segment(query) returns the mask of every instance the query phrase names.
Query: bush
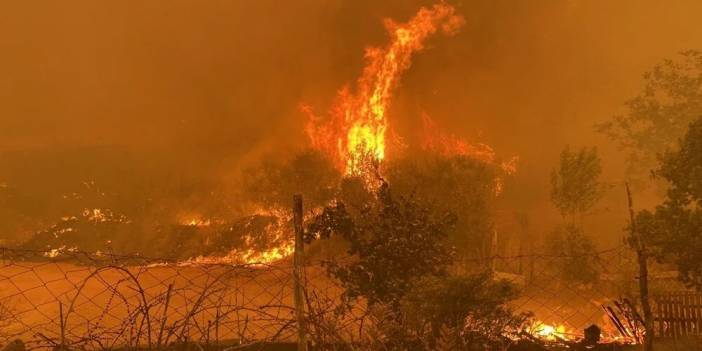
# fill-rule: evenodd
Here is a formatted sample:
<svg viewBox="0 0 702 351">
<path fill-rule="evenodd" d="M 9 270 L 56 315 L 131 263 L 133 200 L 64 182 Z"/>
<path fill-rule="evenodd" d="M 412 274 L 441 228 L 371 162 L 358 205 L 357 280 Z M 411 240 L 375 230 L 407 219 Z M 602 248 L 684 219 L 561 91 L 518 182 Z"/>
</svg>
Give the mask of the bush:
<svg viewBox="0 0 702 351">
<path fill-rule="evenodd" d="M 595 246 L 591 238 L 587 237 L 581 228 L 571 224 L 558 228 L 549 236 L 547 245 L 549 251 L 552 256 L 560 258 L 559 263 L 552 267 L 560 278 L 569 283 L 582 284 L 589 284 L 595 282 L 598 278 L 598 273 L 595 267 Z"/>
</svg>

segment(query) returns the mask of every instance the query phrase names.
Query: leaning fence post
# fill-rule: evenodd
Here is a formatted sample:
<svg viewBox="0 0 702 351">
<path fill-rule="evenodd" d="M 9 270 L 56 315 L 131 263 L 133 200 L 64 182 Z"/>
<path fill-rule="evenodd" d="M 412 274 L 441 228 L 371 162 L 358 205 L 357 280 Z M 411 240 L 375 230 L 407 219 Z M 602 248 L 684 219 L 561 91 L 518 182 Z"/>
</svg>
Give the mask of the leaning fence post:
<svg viewBox="0 0 702 351">
<path fill-rule="evenodd" d="M 293 268 L 294 282 L 294 299 L 297 323 L 298 325 L 298 351 L 307 351 L 307 346 L 306 323 L 304 313 L 303 289 L 302 282 L 304 274 L 303 251 L 303 200 L 301 195 L 298 194 L 293 196 L 293 222 L 295 234 L 295 247 L 293 260 L 294 270 Z"/>
</svg>

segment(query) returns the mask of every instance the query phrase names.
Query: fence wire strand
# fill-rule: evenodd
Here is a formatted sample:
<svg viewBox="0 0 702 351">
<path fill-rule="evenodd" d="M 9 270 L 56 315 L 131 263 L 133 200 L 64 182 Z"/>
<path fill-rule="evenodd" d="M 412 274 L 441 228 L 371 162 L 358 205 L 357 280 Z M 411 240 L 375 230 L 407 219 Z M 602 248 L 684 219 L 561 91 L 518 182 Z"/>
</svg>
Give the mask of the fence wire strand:
<svg viewBox="0 0 702 351">
<path fill-rule="evenodd" d="M 296 339 L 295 306 L 293 302 L 293 267 L 290 260 L 269 264 L 204 264 L 100 253 L 64 252 L 55 257 L 48 257 L 46 252 L 9 249 L 0 250 L 0 336 L 3 344 L 19 337 L 30 348 L 51 348 L 62 346 L 85 349 L 104 349 L 120 347 L 141 347 L 158 348 L 175 343 L 192 342 L 208 345 L 261 345 L 272 342 L 290 342 Z M 591 324 L 607 325 L 602 307 L 626 293 L 631 280 L 628 276 L 632 263 L 626 248 L 619 247 L 591 254 L 588 258 L 597 270 L 597 279 L 587 283 L 573 283 L 561 277 L 560 268 L 573 262 L 573 256 L 534 255 L 496 256 L 466 263 L 478 267 L 490 266 L 496 279 L 507 279 L 519 286 L 520 296 L 511 304 L 516 311 L 532 311 L 537 319 L 546 323 L 562 324 L 575 335 Z M 361 304 L 341 315 L 338 308 L 343 290 L 335 280 L 328 277 L 321 261 L 307 261 L 304 278 L 306 307 L 311 331 L 333 339 L 353 342 L 363 339 L 363 323 L 368 314 Z"/>
</svg>

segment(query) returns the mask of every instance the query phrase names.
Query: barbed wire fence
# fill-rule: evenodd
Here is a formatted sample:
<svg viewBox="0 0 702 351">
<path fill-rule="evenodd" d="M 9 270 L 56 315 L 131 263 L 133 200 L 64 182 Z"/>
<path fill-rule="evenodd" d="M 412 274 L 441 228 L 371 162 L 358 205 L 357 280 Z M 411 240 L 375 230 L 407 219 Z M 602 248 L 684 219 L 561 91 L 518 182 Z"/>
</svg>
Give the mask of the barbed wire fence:
<svg viewBox="0 0 702 351">
<path fill-rule="evenodd" d="M 222 340 L 235 340 L 237 344 L 283 340 L 289 337 L 292 326 L 290 297 L 291 291 L 291 267 L 283 264 L 273 266 L 180 264 L 168 261 L 73 252 L 53 258 L 46 258 L 39 252 L 7 250 L 3 251 L 0 272 L 0 302 L 4 307 L 4 337 L 21 339 L 33 346 L 61 346 L 94 349 L 113 348 L 117 346 L 133 347 L 140 345 L 157 348 L 175 342 L 193 341 L 204 344 L 216 343 Z"/>
<path fill-rule="evenodd" d="M 0 249 L 0 334 L 3 343 L 20 338 L 31 348 L 65 347 L 86 349 L 135 348 L 161 348 L 167 345 L 193 343 L 206 346 L 255 347 L 277 342 L 296 342 L 297 330 L 293 292 L 293 263 L 287 260 L 273 264 L 208 264 L 74 251 L 65 251 L 57 256 L 38 251 Z M 562 325 L 575 336 L 580 336 L 583 329 L 592 324 L 602 325 L 607 333 L 616 334 L 617 330 L 608 327 L 607 315 L 603 308 L 625 295 L 632 281 L 630 260 L 625 246 L 594 253 L 587 258 L 597 267 L 597 279 L 587 283 L 574 283 L 560 277 L 562 267 L 573 262 L 571 256 L 529 255 L 505 257 L 497 256 L 475 261 L 476 266 L 491 266 L 495 279 L 507 279 L 519 287 L 520 296 L 511 304 L 516 311 L 533 311 L 534 318 L 545 323 Z M 318 343 L 361 342 L 366 336 L 363 328 L 369 313 L 361 304 L 340 314 L 340 300 L 343 290 L 335 280 L 328 277 L 321 261 L 308 261 L 305 266 L 304 288 L 306 317 L 311 341 Z"/>
</svg>

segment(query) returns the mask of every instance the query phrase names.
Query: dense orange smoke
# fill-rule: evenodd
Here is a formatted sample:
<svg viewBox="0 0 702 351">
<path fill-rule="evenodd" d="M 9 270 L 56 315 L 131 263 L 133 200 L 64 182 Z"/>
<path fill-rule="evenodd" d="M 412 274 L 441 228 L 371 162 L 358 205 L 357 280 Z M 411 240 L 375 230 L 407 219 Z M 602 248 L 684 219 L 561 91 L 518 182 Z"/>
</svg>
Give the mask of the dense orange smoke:
<svg viewBox="0 0 702 351">
<path fill-rule="evenodd" d="M 412 54 L 422 49 L 424 41 L 431 35 L 439 31 L 446 34 L 453 34 L 463 23 L 463 18 L 455 15 L 455 9 L 450 5 L 442 3 L 429 8 L 421 8 L 415 16 L 406 23 L 400 24 L 386 19 L 386 26 L 390 35 L 391 42 L 386 48 L 370 48 L 366 50 L 367 65 L 357 82 L 355 94 L 347 86 L 339 92 L 328 119 L 323 120 L 314 114 L 308 106 L 302 108 L 310 116 L 306 131 L 313 147 L 324 152 L 332 158 L 339 169 L 347 175 L 363 175 L 368 173 L 370 167 L 377 166 L 386 156 L 386 134 L 388 127 L 387 112 L 392 99 L 392 94 L 402 73 L 410 67 Z"/>
</svg>

